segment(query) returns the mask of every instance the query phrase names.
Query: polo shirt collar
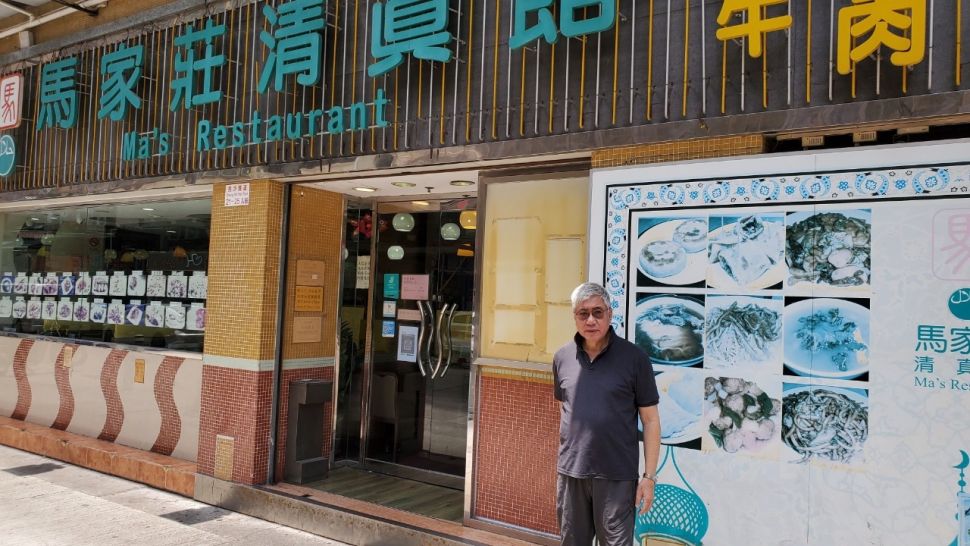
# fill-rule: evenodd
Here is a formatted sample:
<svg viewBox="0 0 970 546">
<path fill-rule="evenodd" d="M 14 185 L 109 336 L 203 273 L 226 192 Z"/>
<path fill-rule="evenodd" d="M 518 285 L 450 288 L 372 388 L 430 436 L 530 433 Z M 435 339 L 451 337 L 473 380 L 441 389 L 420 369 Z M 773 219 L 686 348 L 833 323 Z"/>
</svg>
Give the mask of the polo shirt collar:
<svg viewBox="0 0 970 546">
<path fill-rule="evenodd" d="M 592 363 L 584 346 L 585 340 L 578 331 L 574 336 L 574 340 L 577 350 L 577 360 L 584 365 L 591 365 Z M 612 324 L 607 331 L 607 344 L 597 357 L 600 358 L 608 352 L 614 341 L 615 337 L 615 333 Z"/>
</svg>

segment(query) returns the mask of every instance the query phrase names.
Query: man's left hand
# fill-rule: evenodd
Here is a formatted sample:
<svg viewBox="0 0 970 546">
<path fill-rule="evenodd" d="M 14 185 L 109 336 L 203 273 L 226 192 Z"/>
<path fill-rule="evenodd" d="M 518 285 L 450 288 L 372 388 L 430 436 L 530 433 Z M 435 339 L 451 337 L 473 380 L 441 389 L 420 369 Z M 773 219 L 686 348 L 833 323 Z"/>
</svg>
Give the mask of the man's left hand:
<svg viewBox="0 0 970 546">
<path fill-rule="evenodd" d="M 639 514 L 644 514 L 649 511 L 654 500 L 654 495 L 655 483 L 649 479 L 644 478 L 639 481 L 636 494 L 636 504 L 639 508 Z"/>
</svg>

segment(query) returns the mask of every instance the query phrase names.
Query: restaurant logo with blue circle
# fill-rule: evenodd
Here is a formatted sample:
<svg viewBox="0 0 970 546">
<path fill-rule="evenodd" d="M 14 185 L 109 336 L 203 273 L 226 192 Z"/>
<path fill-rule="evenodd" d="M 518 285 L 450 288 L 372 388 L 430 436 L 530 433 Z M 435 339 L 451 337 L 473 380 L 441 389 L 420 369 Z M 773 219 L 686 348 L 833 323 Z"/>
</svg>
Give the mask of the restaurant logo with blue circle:
<svg viewBox="0 0 970 546">
<path fill-rule="evenodd" d="M 0 138 L 0 176 L 7 176 L 12 172 L 15 164 L 16 154 L 16 148 L 14 139 L 9 135 L 2 135 Z"/>
<path fill-rule="evenodd" d="M 964 320 L 970 320 L 970 288 L 961 288 L 952 293 L 948 300 L 948 306 L 950 311 L 956 318 Z"/>
</svg>

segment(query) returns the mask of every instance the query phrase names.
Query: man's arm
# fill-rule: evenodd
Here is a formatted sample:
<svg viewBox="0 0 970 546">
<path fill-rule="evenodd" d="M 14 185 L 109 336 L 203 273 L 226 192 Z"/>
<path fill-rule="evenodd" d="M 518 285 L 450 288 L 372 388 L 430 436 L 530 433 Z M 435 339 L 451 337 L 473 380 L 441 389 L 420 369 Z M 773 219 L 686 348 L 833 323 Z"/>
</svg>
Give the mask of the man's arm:
<svg viewBox="0 0 970 546">
<path fill-rule="evenodd" d="M 650 475 L 655 474 L 659 458 L 661 434 L 661 424 L 657 405 L 646 407 L 639 407 L 639 414 L 643 427 L 644 473 Z M 655 482 L 651 479 L 641 478 L 637 488 L 636 503 L 640 508 L 639 513 L 643 514 L 650 510 L 654 497 Z"/>
</svg>

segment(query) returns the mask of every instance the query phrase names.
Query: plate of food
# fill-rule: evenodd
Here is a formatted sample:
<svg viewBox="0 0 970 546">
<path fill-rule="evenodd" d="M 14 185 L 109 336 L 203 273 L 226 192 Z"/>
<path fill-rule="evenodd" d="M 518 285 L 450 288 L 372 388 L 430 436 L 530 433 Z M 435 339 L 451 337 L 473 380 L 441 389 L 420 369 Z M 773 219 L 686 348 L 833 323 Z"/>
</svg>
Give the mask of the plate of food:
<svg viewBox="0 0 970 546">
<path fill-rule="evenodd" d="M 736 217 L 711 217 L 712 230 L 708 237 L 709 244 L 707 278 L 708 285 L 715 288 L 732 289 L 762 289 L 781 283 L 785 275 L 785 256 L 784 219 L 779 213 Z"/>
<path fill-rule="evenodd" d="M 639 222 L 660 222 L 649 226 L 638 238 L 635 252 L 639 271 L 652 280 L 662 284 L 684 286 L 704 281 L 705 267 L 705 251 L 707 244 L 707 220 L 703 218 L 644 219 Z"/>
<path fill-rule="evenodd" d="M 653 363 L 662 365 L 691 366 L 703 360 L 704 305 L 698 300 L 687 296 L 665 295 L 646 297 L 638 302 L 635 311 L 635 343 L 648 353 Z"/>
<path fill-rule="evenodd" d="M 785 385 L 783 394 L 782 431 L 781 437 L 784 444 L 800 458 L 796 462 L 802 463 L 817 460 L 848 464 L 861 461 L 865 443 L 868 438 L 868 396 L 865 390 L 834 387 L 829 386 Z"/>
<path fill-rule="evenodd" d="M 728 453 L 764 451 L 779 435 L 779 427 L 782 408 L 781 401 L 765 392 L 757 382 L 735 377 L 705 377 L 704 387 L 707 430 L 716 447 Z"/>
<path fill-rule="evenodd" d="M 718 367 L 729 368 L 746 365 L 756 365 L 781 362 L 783 357 L 782 323 L 783 305 L 781 298 L 764 298 L 745 296 L 709 296 L 705 299 L 707 312 L 705 336 L 705 367 Z"/>
<path fill-rule="evenodd" d="M 840 379 L 854 379 L 869 371 L 869 356 L 870 330 L 869 309 L 849 300 L 830 298 L 800 299 L 784 308 L 783 328 L 785 365 L 793 372 L 801 376 Z"/>
<path fill-rule="evenodd" d="M 803 283 L 844 288 L 869 287 L 871 271 L 871 211 L 866 209 L 819 212 L 801 212 L 789 214 L 786 219 L 786 255 L 789 277 L 786 284 L 793 286 Z"/>
<path fill-rule="evenodd" d="M 661 441 L 665 444 L 679 444 L 700 438 L 703 428 L 703 392 L 704 386 L 703 375 L 694 370 L 682 369 L 673 369 L 656 375 L 656 383 L 660 396 L 659 409 L 661 420 Z"/>
</svg>

